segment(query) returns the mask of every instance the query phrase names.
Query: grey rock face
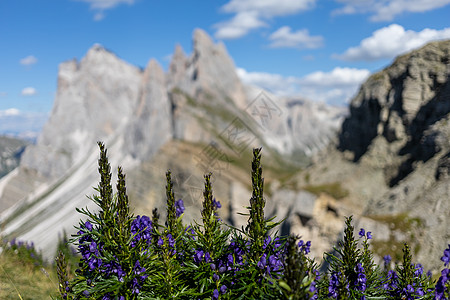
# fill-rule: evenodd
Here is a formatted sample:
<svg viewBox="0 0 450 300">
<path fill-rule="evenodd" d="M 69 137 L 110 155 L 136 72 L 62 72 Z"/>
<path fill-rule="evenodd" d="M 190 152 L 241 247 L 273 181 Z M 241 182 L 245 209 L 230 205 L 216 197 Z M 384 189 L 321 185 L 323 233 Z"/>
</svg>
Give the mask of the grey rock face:
<svg viewBox="0 0 450 300">
<path fill-rule="evenodd" d="M 49 120 L 46 124 L 35 146 L 28 147 L 23 156 L 21 167 L 36 170 L 43 175 L 50 178 L 59 178 L 71 167 L 85 157 L 87 153 L 95 148 L 96 141 L 101 140 L 106 141 L 122 131 L 133 112 L 138 99 L 142 75 L 139 69 L 126 63 L 99 45 L 95 45 L 79 63 L 73 60 L 60 65 L 58 77 L 58 88 L 53 109 Z"/>
<path fill-rule="evenodd" d="M 350 107 L 350 116 L 344 121 L 339 138 L 339 150 L 352 152 L 354 156 L 354 161 L 358 161 L 368 151 L 369 147 L 374 147 L 373 142 L 378 135 L 386 140 L 389 151 L 405 158 L 405 162 L 400 166 L 395 175 L 391 179 L 391 186 L 395 184 L 411 172 L 413 165 L 416 161 L 426 161 L 438 152 L 439 148 L 437 140 L 438 134 L 427 131 L 432 125 L 447 115 L 450 111 L 450 84 L 449 80 L 450 72 L 450 41 L 430 43 L 421 49 L 400 57 L 389 67 L 382 71 L 371 76 L 362 86 L 358 94 L 352 101 Z"/>
<path fill-rule="evenodd" d="M 142 160 L 146 159 L 156 153 L 162 145 L 172 138 L 172 124 L 171 105 L 169 101 L 166 88 L 165 75 L 159 64 L 155 60 L 151 60 L 144 72 L 143 77 L 142 87 L 140 91 L 140 97 L 135 110 L 127 128 L 124 132 L 125 144 L 124 152 L 129 153 L 135 158 Z"/>
<path fill-rule="evenodd" d="M 400 238 L 386 241 L 386 249 L 393 251 L 390 245 L 405 239 L 413 245 L 421 245 L 416 252 L 416 259 L 422 262 L 429 268 L 439 268 L 440 264 L 438 260 L 450 237 L 450 213 L 448 197 L 449 182 L 450 122 L 450 41 L 437 41 L 396 59 L 393 64 L 384 70 L 371 76 L 362 86 L 358 94 L 351 103 L 349 117 L 344 121 L 339 137 L 339 150 L 343 151 L 346 157 L 356 162 L 352 167 L 353 172 L 363 174 L 358 180 L 367 182 L 372 174 L 383 175 L 384 184 L 379 183 L 379 191 L 363 187 L 351 192 L 357 194 L 364 207 L 364 215 L 375 220 L 408 220 L 409 225 L 402 229 Z M 344 180 L 349 181 L 353 177 L 349 173 Z M 394 237 L 395 229 L 388 235 Z M 328 167 L 333 170 L 333 164 Z"/>
</svg>

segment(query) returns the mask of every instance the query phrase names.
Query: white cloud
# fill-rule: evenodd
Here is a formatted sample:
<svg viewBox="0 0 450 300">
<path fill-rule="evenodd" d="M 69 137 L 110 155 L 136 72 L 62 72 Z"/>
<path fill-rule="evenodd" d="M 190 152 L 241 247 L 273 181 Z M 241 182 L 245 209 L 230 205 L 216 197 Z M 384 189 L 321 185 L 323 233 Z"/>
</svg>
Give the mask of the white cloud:
<svg viewBox="0 0 450 300">
<path fill-rule="evenodd" d="M 35 64 L 38 61 L 36 57 L 32 55 L 30 55 L 26 57 L 21 59 L 20 62 L 21 65 L 23 65 L 27 66 Z"/>
<path fill-rule="evenodd" d="M 232 0 L 220 8 L 224 13 L 234 13 L 235 15 L 231 20 L 219 23 L 215 25 L 217 29 L 215 36 L 218 38 L 225 39 L 239 38 L 249 33 L 251 30 L 267 26 L 266 20 L 269 20 L 275 17 L 297 14 L 298 13 L 312 8 L 317 0 Z"/>
<path fill-rule="evenodd" d="M 268 46 L 275 48 L 284 48 L 313 49 L 318 48 L 323 46 L 323 36 L 310 36 L 307 29 L 303 29 L 292 32 L 292 29 L 288 26 L 283 26 L 269 36 L 269 40 L 273 42 Z"/>
<path fill-rule="evenodd" d="M 256 12 L 244 12 L 237 13 L 231 20 L 216 24 L 215 27 L 218 28 L 215 34 L 216 37 L 220 39 L 234 39 L 239 38 L 245 35 L 250 31 L 254 29 L 267 26 L 267 24 L 260 19 Z"/>
<path fill-rule="evenodd" d="M 301 84 L 306 86 L 329 87 L 345 87 L 358 85 L 368 78 L 370 74 L 369 70 L 365 69 L 347 68 L 336 67 L 332 71 L 328 72 L 317 71 L 307 75 L 301 79 Z"/>
<path fill-rule="evenodd" d="M 134 4 L 134 0 L 75 0 L 78 1 L 85 2 L 90 4 L 90 8 L 92 9 L 103 10 L 110 9 L 119 5 L 120 4 L 124 3 L 129 4 L 129 5 Z"/>
<path fill-rule="evenodd" d="M 18 109 L 14 108 L 10 108 L 5 110 L 0 110 L 0 117 L 3 117 L 16 116 L 20 115 L 20 111 Z"/>
<path fill-rule="evenodd" d="M 450 4 L 450 0 L 386 0 L 382 1 L 376 0 L 336 0 L 336 2 L 343 3 L 344 7 L 338 9 L 332 12 L 335 14 L 345 14 L 368 13 L 372 14 L 369 20 L 376 21 L 392 21 L 396 16 L 405 12 L 411 12 L 413 13 L 430 11 L 444 6 Z"/>
<path fill-rule="evenodd" d="M 25 88 L 21 91 L 21 95 L 24 96 L 32 96 L 37 94 L 37 90 L 35 88 L 31 87 L 27 87 Z"/>
<path fill-rule="evenodd" d="M 328 72 L 317 71 L 309 74 L 303 77 L 295 77 L 291 76 L 287 77 L 277 74 L 262 72 L 248 72 L 244 69 L 238 67 L 237 71 L 238 75 L 244 83 L 257 86 L 267 90 L 278 96 L 301 96 L 313 100 L 326 102 L 334 104 L 340 104 L 347 103 L 355 94 L 361 83 L 365 81 L 371 73 L 365 69 L 345 68 L 337 67 Z"/>
<path fill-rule="evenodd" d="M 369 37 L 362 40 L 359 46 L 349 48 L 342 55 L 334 55 L 335 58 L 351 61 L 358 61 L 362 60 L 369 61 L 392 58 L 398 55 L 420 47 L 430 41 L 450 38 L 450 28 L 445 28 L 441 30 L 427 29 L 417 32 L 410 30 L 406 30 L 401 26 L 397 24 L 392 24 L 376 31 Z"/>
<path fill-rule="evenodd" d="M 90 9 L 96 11 L 93 17 L 94 21 L 100 21 L 104 19 L 105 17 L 104 11 L 108 9 L 111 9 L 121 4 L 126 4 L 130 5 L 134 4 L 135 0 L 72 0 L 74 1 L 85 2 L 90 4 Z"/>
</svg>

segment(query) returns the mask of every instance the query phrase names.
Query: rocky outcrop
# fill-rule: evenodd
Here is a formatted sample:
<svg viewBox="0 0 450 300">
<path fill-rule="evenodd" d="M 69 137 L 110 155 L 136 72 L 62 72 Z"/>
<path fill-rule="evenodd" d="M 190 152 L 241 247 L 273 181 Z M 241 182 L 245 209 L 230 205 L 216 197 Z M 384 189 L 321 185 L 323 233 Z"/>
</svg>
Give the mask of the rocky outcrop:
<svg viewBox="0 0 450 300">
<path fill-rule="evenodd" d="M 171 107 L 167 92 L 165 75 L 159 64 L 154 60 L 150 60 L 147 67 L 144 72 L 138 102 L 133 113 L 133 118 L 130 119 L 127 127 L 124 131 L 125 134 L 124 139 L 124 152 L 132 155 L 134 159 L 143 160 L 153 156 L 160 148 L 163 145 L 172 138 L 173 126 Z"/>
<path fill-rule="evenodd" d="M 53 179 L 61 177 L 73 166 L 83 161 L 86 155 L 95 149 L 95 145 L 98 140 L 109 141 L 113 136 L 121 133 L 134 111 L 136 106 L 140 89 L 142 73 L 139 69 L 119 59 L 115 55 L 99 45 L 94 45 L 80 62 L 74 60 L 60 64 L 58 76 L 58 89 L 51 115 L 35 145 L 27 148 L 23 156 L 21 167 L 34 170 L 47 177 Z"/>
<path fill-rule="evenodd" d="M 308 176 L 297 177 L 299 186 L 305 186 L 309 181 L 319 185 L 337 181 L 350 192 L 349 196 L 340 201 L 338 212 L 342 219 L 345 215 L 355 215 L 357 226 L 368 226 L 374 233 L 374 251 L 381 257 L 386 254 L 401 257 L 401 249 L 404 241 L 408 242 L 414 251 L 415 259 L 427 268 L 438 269 L 441 265 L 439 259 L 450 238 L 450 204 L 448 200 L 450 181 L 449 177 L 450 129 L 450 41 L 437 41 L 399 57 L 387 68 L 371 76 L 361 87 L 359 92 L 350 105 L 350 113 L 342 125 L 337 146 L 331 147 L 315 159 L 315 165 L 306 170 Z"/>
<path fill-rule="evenodd" d="M 449 63 L 450 49 L 450 41 L 430 43 L 421 49 L 400 57 L 389 67 L 371 76 L 362 86 L 358 94 L 352 101 L 350 105 L 350 116 L 344 121 L 339 138 L 339 150 L 353 152 L 354 161 L 359 161 L 373 143 L 375 138 L 379 136 L 386 140 L 389 151 L 402 156 L 410 155 L 408 162 L 402 169 L 409 169 L 414 162 L 419 160 L 425 161 L 434 155 L 438 149 L 435 135 L 425 132 L 431 126 L 450 112 L 450 102 L 446 100 L 450 97 L 450 85 L 449 81 L 450 71 Z M 396 178 L 392 178 L 394 184 L 406 176 L 407 172 L 399 170 Z"/>
</svg>

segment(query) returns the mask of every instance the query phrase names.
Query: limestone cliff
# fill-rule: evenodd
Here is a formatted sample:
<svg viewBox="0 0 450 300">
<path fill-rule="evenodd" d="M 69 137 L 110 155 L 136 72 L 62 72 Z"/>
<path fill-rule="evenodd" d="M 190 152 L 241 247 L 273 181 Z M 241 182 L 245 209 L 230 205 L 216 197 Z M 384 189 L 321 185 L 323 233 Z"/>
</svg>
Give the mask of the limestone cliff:
<svg viewBox="0 0 450 300">
<path fill-rule="evenodd" d="M 315 164 L 302 175 L 297 177 L 297 184 L 304 188 L 313 183 L 320 186 L 337 182 L 351 193 L 338 203 L 337 215 L 341 217 L 352 214 L 356 215 L 357 225 L 369 227 L 374 233 L 374 249 L 379 256 L 390 254 L 394 257 L 401 258 L 402 242 L 407 241 L 412 246 L 416 259 L 428 268 L 437 268 L 441 265 L 439 259 L 450 238 L 450 181 L 449 177 L 450 135 L 450 40 L 430 43 L 421 48 L 399 57 L 388 67 L 381 71 L 372 75 L 361 87 L 359 92 L 350 104 L 350 114 L 344 121 L 338 137 L 337 145 L 328 149 L 315 159 Z"/>
</svg>

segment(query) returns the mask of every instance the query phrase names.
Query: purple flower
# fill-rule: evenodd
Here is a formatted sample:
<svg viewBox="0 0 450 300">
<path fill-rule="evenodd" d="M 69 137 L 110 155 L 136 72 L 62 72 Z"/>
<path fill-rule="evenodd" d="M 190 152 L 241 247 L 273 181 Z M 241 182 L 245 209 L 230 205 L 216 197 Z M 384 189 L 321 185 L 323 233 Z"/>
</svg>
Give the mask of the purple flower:
<svg viewBox="0 0 450 300">
<path fill-rule="evenodd" d="M 308 254 L 310 252 L 311 242 L 312 241 L 307 241 L 305 244 L 303 240 L 300 240 L 298 244 L 298 246 L 300 249 L 300 251 L 305 252 L 303 253 Z"/>
<path fill-rule="evenodd" d="M 91 223 L 88 221 L 86 221 L 85 224 L 85 226 L 88 231 L 92 231 L 93 227 Z"/>
<path fill-rule="evenodd" d="M 138 244 L 138 242 L 142 240 L 147 242 L 146 243 L 146 244 L 150 244 L 152 235 L 151 236 L 152 230 L 152 223 L 149 217 L 147 216 L 142 216 L 142 217 L 138 215 L 132 222 L 131 225 L 131 234 L 134 236 L 131 242 L 131 246 L 134 247 Z"/>
<path fill-rule="evenodd" d="M 196 250 L 195 254 L 193 256 L 194 262 L 197 264 L 201 263 L 204 255 L 204 251 L 200 249 L 201 250 Z"/>
<path fill-rule="evenodd" d="M 372 239 L 372 234 L 369 230 L 369 232 L 367 232 L 367 239 Z"/>
<path fill-rule="evenodd" d="M 215 300 L 219 298 L 219 293 L 217 289 L 216 288 L 213 292 L 212 299 Z"/>
<path fill-rule="evenodd" d="M 363 228 L 361 228 L 359 232 L 359 235 L 361 238 L 365 236 L 365 229 Z"/>
<path fill-rule="evenodd" d="M 444 266 L 446 266 L 450 264 L 450 244 L 448 244 L 448 249 L 446 249 L 444 250 L 444 254 L 441 258 L 441 259 L 444 263 Z"/>
<path fill-rule="evenodd" d="M 366 283 L 367 279 L 365 273 L 365 271 L 361 263 L 358 263 L 356 267 L 355 266 L 355 270 L 357 273 L 357 278 L 355 283 L 356 289 L 362 292 L 364 292 L 366 289 Z"/>
<path fill-rule="evenodd" d="M 181 216 L 185 210 L 184 203 L 182 199 L 180 199 L 176 201 L 175 202 L 176 216 L 177 218 Z"/>
<path fill-rule="evenodd" d="M 222 207 L 220 201 L 216 201 L 216 199 L 214 198 L 212 203 L 214 211 L 215 210 L 216 210 Z"/>
<path fill-rule="evenodd" d="M 266 254 L 264 253 L 261 257 L 259 263 L 258 261 L 257 265 L 260 269 L 264 269 L 266 266 L 267 265 Z"/>
<path fill-rule="evenodd" d="M 222 285 L 220 289 L 220 292 L 223 294 L 225 294 L 227 290 L 227 286 L 226 285 Z"/>
<path fill-rule="evenodd" d="M 340 271 L 339 273 L 333 272 L 330 279 L 328 290 L 329 291 L 328 296 L 332 298 L 337 299 L 338 295 L 339 278 L 341 275 Z"/>
</svg>

